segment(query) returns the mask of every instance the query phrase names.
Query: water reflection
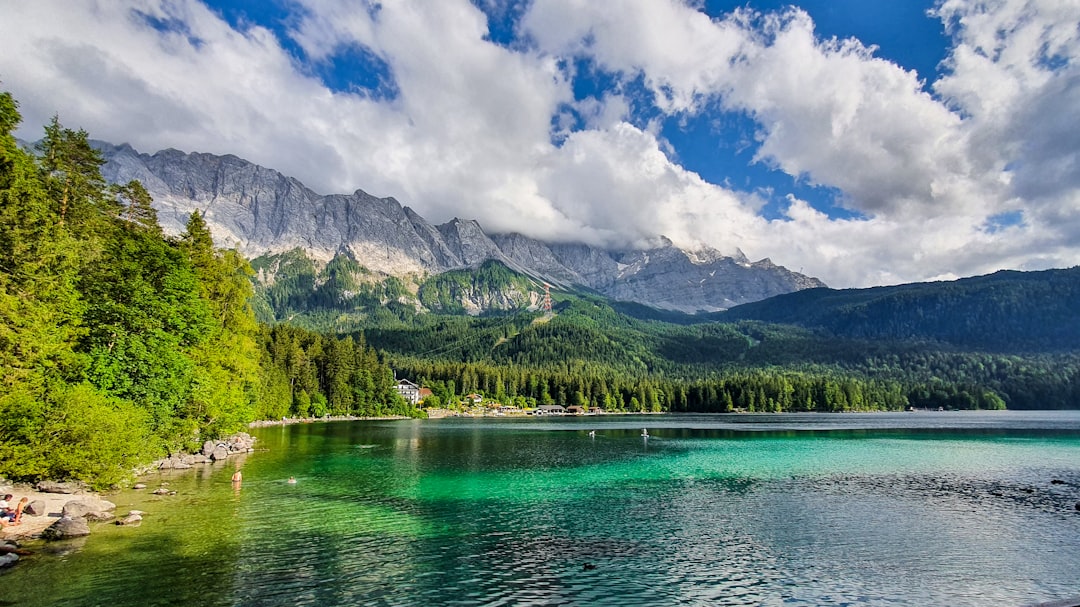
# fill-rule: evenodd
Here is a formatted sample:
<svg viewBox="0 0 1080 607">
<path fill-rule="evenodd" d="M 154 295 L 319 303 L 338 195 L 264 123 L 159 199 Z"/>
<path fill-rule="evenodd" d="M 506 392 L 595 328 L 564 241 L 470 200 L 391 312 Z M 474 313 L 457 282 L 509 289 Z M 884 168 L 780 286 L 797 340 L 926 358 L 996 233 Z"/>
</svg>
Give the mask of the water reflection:
<svg viewBox="0 0 1080 607">
<path fill-rule="evenodd" d="M 716 417 L 648 417 L 649 439 L 641 437 L 641 417 L 621 419 L 330 423 L 257 430 L 259 451 L 243 461 L 243 489 L 230 483 L 234 462 L 151 478 L 147 484 L 167 482 L 175 497 L 125 492 L 112 501 L 148 512 L 140 529 L 98 526 L 87 543 L 61 558 L 39 558 L 4 575 L 1 593 L 14 593 L 19 605 L 236 605 L 700 605 L 949 605 L 1026 604 L 1076 593 L 1075 572 L 1080 570 L 1080 519 L 1071 505 L 1080 499 L 1080 416 L 1057 418 L 1056 432 L 1038 430 L 1052 419 L 1039 415 L 1034 419 L 968 416 L 956 427 L 890 427 L 879 418 L 764 417 L 766 430 L 743 431 Z M 37 588 L 57 589 L 44 598 Z"/>
</svg>

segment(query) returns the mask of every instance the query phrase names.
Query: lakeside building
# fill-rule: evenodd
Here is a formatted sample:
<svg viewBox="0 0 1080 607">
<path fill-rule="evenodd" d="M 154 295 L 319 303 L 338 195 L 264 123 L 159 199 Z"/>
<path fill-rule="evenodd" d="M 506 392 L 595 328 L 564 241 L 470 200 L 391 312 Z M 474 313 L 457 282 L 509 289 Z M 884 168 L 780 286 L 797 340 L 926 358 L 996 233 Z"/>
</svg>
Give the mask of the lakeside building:
<svg viewBox="0 0 1080 607">
<path fill-rule="evenodd" d="M 534 415 L 565 415 L 566 411 L 564 407 L 560 405 L 540 405 L 534 410 Z"/>
<path fill-rule="evenodd" d="M 421 389 L 417 384 L 405 379 L 400 379 L 395 386 L 395 388 L 398 392 L 406 401 L 415 406 L 420 402 L 421 396 Z"/>
</svg>

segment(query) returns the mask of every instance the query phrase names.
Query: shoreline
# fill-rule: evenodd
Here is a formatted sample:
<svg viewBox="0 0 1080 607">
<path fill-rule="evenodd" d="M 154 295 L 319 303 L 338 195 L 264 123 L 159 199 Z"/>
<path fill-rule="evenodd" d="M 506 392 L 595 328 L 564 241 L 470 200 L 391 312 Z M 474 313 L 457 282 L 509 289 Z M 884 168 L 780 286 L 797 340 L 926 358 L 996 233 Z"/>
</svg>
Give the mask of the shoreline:
<svg viewBox="0 0 1080 607">
<path fill-rule="evenodd" d="M 61 518 L 61 514 L 65 505 L 69 502 L 89 498 L 101 499 L 101 493 L 81 489 L 78 493 L 50 493 L 38 491 L 34 486 L 23 484 L 4 485 L 1 492 L 10 493 L 14 496 L 13 503 L 17 502 L 23 497 L 27 497 L 30 503 L 37 501 L 44 502 L 44 512 L 40 515 L 30 515 L 24 512 L 19 525 L 11 526 L 3 526 L 0 530 L 0 540 L 11 540 L 19 542 L 31 540 L 38 540 L 42 532 Z"/>
<path fill-rule="evenodd" d="M 413 419 L 406 416 L 397 415 L 395 416 L 330 416 L 320 417 L 290 418 L 284 417 L 279 420 L 257 420 L 248 423 L 247 428 L 258 428 L 299 424 L 306 423 L 343 421 L 379 421 L 402 420 Z"/>
</svg>

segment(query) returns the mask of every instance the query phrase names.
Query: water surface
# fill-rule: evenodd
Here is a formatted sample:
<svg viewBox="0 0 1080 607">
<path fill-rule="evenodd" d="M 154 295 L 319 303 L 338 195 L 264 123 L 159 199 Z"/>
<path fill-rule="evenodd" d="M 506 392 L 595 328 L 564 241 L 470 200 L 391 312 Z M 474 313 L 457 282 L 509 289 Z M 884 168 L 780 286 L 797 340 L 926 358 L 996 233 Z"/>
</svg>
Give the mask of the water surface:
<svg viewBox="0 0 1080 607">
<path fill-rule="evenodd" d="M 902 413 L 675 416 L 614 416 L 550 419 L 465 419 L 309 424 L 256 430 L 259 451 L 237 461 L 147 480 L 167 483 L 178 495 L 158 497 L 130 490 L 113 497 L 121 514 L 134 507 L 148 512 L 140 529 L 101 525 L 83 542 L 53 544 L 0 577 L 0 601 L 18 606 L 83 605 L 863 605 L 1020 605 L 1080 595 L 1080 412 Z M 245 480 L 238 490 L 228 481 L 235 464 L 242 465 Z"/>
</svg>

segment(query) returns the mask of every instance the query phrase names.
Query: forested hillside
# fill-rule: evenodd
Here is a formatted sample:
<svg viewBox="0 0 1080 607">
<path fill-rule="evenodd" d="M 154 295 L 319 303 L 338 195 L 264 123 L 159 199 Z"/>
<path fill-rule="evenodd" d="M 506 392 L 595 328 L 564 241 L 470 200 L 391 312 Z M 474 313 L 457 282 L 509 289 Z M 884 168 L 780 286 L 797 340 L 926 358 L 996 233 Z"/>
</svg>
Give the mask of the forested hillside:
<svg viewBox="0 0 1080 607">
<path fill-rule="evenodd" d="M 393 366 L 410 377 L 459 394 L 475 392 L 521 404 L 572 403 L 622 410 L 729 411 L 831 411 L 942 407 L 963 409 L 1008 407 L 1026 409 L 1075 408 L 1080 402 L 1080 353 L 1053 351 L 1033 353 L 993 353 L 970 350 L 933 340 L 859 339 L 837 336 L 825 330 L 751 321 L 686 324 L 636 319 L 618 311 L 601 298 L 578 295 L 560 296 L 553 318 L 531 313 L 485 318 L 408 315 L 364 329 L 367 342 L 384 351 Z"/>
<path fill-rule="evenodd" d="M 764 301 L 741 305 L 708 318 L 721 321 L 754 320 L 825 329 L 837 336 L 873 339 L 930 339 L 962 346 L 1002 352 L 1076 351 L 1080 343 L 1080 268 L 1031 272 L 1002 271 L 989 275 L 944 282 L 922 283 L 864 289 L 835 290 L 822 288 L 781 295 Z"/>
<path fill-rule="evenodd" d="M 302 410 L 346 414 L 409 413 L 406 403 L 392 391 L 393 373 L 362 343 L 259 326 L 250 305 L 252 268 L 235 253 L 216 250 L 200 214 L 194 213 L 180 238 L 163 236 L 149 196 L 139 182 L 108 186 L 100 175 L 101 155 L 89 145 L 86 132 L 64 128 L 56 119 L 47 127 L 36 157 L 19 147 L 11 133 L 20 120 L 15 100 L 5 92 L 0 96 L 0 399 L 0 474 L 12 479 L 69 478 L 106 486 L 127 476 L 136 465 L 243 427 L 250 420 Z"/>
</svg>

